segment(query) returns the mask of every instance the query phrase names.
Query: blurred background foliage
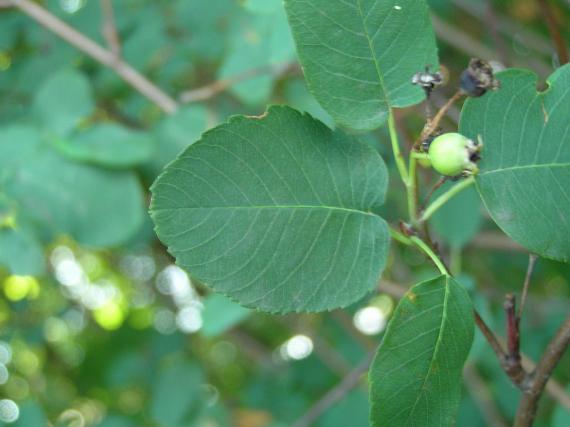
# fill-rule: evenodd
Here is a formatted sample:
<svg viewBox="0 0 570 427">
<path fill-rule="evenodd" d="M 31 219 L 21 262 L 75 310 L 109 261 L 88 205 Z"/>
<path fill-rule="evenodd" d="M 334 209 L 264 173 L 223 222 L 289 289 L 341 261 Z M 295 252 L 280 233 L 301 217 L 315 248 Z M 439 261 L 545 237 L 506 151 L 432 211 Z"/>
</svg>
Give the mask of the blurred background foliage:
<svg viewBox="0 0 570 427">
<path fill-rule="evenodd" d="M 0 423 L 17 426 L 182 427 L 368 426 L 368 409 L 366 381 L 355 381 L 354 389 L 341 384 L 374 350 L 399 295 L 407 287 L 434 274 L 430 264 L 420 254 L 396 244 L 378 293 L 345 310 L 317 315 L 270 316 L 245 309 L 209 291 L 177 267 L 155 237 L 147 211 L 149 186 L 165 165 L 205 130 L 236 114 L 261 114 L 270 103 L 286 103 L 308 112 L 333 127 L 332 121 L 306 90 L 280 0 L 120 0 L 111 3 L 122 58 L 182 104 L 174 114 L 167 115 L 112 72 L 12 8 L 0 8 L 0 362 Z M 525 66 L 545 78 L 558 64 L 540 9 L 536 0 L 469 1 L 465 0 L 431 0 L 447 85 L 433 96 L 439 106 L 455 91 L 459 73 L 472 55 L 494 60 L 496 66 Z M 471 291 L 476 305 L 499 334 L 503 334 L 502 296 L 521 289 L 528 256 L 504 236 L 488 218 L 474 190 L 458 196 L 433 219 L 433 231 L 454 271 Z M 465 391 L 457 426 L 506 426 L 513 417 L 519 397 L 481 336 L 477 336 L 466 370 Z M 523 352 L 536 361 L 569 307 L 570 266 L 541 259 L 535 274 L 523 327 Z M 38 3 L 107 49 L 109 16 L 100 0 L 47 0 Z M 543 401 L 536 426 L 570 426 L 570 412 L 548 394 Z M 413 142 L 423 127 L 424 106 L 399 111 L 397 123 L 404 141 Z M 406 207 L 395 178 L 384 215 L 395 224 Z M 384 129 L 358 136 L 380 150 L 394 173 Z M 567 41 L 570 34 L 570 2 L 550 2 Z M 554 375 L 562 387 L 570 382 L 570 359 L 567 354 Z M 420 173 L 426 189 L 438 179 L 426 168 Z M 445 128 L 455 129 L 459 111 L 453 108 Z M 340 391 L 341 400 L 327 405 L 327 392 Z"/>
</svg>

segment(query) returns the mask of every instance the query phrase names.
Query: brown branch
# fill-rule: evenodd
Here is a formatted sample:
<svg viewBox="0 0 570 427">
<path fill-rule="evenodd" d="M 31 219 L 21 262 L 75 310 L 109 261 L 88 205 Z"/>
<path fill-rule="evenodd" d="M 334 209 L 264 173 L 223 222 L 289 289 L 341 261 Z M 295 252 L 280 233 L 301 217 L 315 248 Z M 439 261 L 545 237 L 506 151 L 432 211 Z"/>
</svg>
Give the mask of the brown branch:
<svg viewBox="0 0 570 427">
<path fill-rule="evenodd" d="M 71 45 L 88 55 L 92 58 L 111 69 L 127 83 L 147 98 L 153 102 L 165 112 L 170 113 L 175 112 L 178 106 L 177 102 L 124 61 L 116 57 L 114 53 L 103 48 L 98 44 L 55 16 L 45 9 L 30 0 L 11 0 L 11 3 L 31 18 L 66 41 Z"/>
<path fill-rule="evenodd" d="M 278 77 L 292 70 L 297 65 L 293 63 L 283 63 L 285 64 L 274 65 L 270 65 L 248 70 L 240 74 L 224 79 L 219 80 L 199 88 L 186 91 L 180 94 L 179 99 L 181 103 L 189 103 L 207 100 L 213 97 L 239 83 L 262 75 L 269 74 Z"/>
<path fill-rule="evenodd" d="M 548 0 L 537 0 L 539 4 L 540 8 L 545 20 L 552 40 L 556 50 L 560 65 L 563 65 L 569 62 L 569 56 L 565 41 L 558 27 L 555 15 Z"/>
<path fill-rule="evenodd" d="M 538 404 L 541 397 L 551 375 L 560 360 L 570 344 L 570 316 L 568 316 L 551 341 L 537 365 L 531 376 L 528 389 L 524 391 L 523 396 L 519 405 L 515 419 L 514 427 L 528 427 L 532 426 L 538 408 Z"/>
<path fill-rule="evenodd" d="M 506 319 L 507 343 L 507 350 L 505 359 L 503 363 L 503 367 L 513 382 L 521 389 L 525 389 L 528 376 L 521 363 L 520 346 L 520 320 L 516 314 L 516 300 L 514 294 L 508 294 L 505 296 L 504 307 Z"/>
<path fill-rule="evenodd" d="M 103 15 L 102 32 L 103 36 L 107 42 L 110 50 L 116 57 L 120 56 L 121 49 L 120 40 L 117 30 L 115 22 L 115 16 L 113 7 L 112 0 L 101 0 L 101 7 Z"/>
<path fill-rule="evenodd" d="M 347 395 L 351 390 L 357 386 L 360 381 L 363 374 L 367 371 L 374 356 L 374 352 L 370 352 L 364 360 L 345 376 L 341 382 L 340 382 L 317 401 L 314 405 L 310 407 L 308 411 L 292 424 L 292 427 L 311 427 L 321 415 Z"/>
</svg>

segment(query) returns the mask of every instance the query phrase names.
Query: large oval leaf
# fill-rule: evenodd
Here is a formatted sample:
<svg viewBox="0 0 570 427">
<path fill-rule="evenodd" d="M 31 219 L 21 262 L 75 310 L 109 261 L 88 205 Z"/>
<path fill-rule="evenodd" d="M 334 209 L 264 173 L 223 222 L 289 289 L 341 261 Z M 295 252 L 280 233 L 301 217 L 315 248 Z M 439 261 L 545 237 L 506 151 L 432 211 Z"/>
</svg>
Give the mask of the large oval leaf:
<svg viewBox="0 0 570 427">
<path fill-rule="evenodd" d="M 286 107 L 272 107 L 263 118 L 234 117 L 231 121 L 204 134 L 201 140 L 187 148 L 166 170 L 153 185 L 151 211 L 159 238 L 167 245 L 179 265 L 216 290 L 228 295 L 244 305 L 272 312 L 319 311 L 348 305 L 373 289 L 385 263 L 389 241 L 387 225 L 375 212 L 383 202 L 387 184 L 387 174 L 383 161 L 373 149 L 342 134 L 334 132 L 313 118 Z"/>
<path fill-rule="evenodd" d="M 502 89 L 478 99 L 469 100 L 463 109 L 460 124 L 461 132 L 474 138 L 480 135 L 484 142 L 483 159 L 481 163 L 481 172 L 477 177 L 477 186 L 482 198 L 495 222 L 513 239 L 531 251 L 543 256 L 569 262 L 570 255 L 570 148 L 570 66 L 566 65 L 548 78 L 550 89 L 541 93 L 536 92 L 537 76 L 530 71 L 513 69 L 499 74 Z"/>
<path fill-rule="evenodd" d="M 391 320 L 370 371 L 371 419 L 375 427 L 411 426 L 448 427 L 453 424 L 460 398 L 462 369 L 470 349 L 474 334 L 473 307 L 468 295 L 464 288 L 449 276 L 441 276 L 415 285 L 399 303 Z"/>
<path fill-rule="evenodd" d="M 300 60 L 310 89 L 326 111 L 341 125 L 358 130 L 371 130 L 383 124 L 391 107 L 403 107 L 419 103 L 424 97 L 423 90 L 411 84 L 412 76 L 427 65 L 438 67 L 437 49 L 426 2 L 421 0 L 284 0 Z"/>
</svg>

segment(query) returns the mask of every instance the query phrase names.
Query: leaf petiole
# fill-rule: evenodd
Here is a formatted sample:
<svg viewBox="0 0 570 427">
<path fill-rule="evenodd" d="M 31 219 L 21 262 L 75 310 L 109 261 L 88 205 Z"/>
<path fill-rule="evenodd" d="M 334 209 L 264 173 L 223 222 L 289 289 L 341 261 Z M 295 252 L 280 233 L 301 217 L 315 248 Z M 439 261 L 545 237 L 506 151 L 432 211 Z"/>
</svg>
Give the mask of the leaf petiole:
<svg viewBox="0 0 570 427">
<path fill-rule="evenodd" d="M 411 236 L 410 239 L 414 244 L 420 248 L 423 252 L 427 254 L 438 268 L 442 274 L 447 276 L 451 276 L 444 264 L 431 248 L 422 240 L 416 236 Z"/>
<path fill-rule="evenodd" d="M 405 161 L 400 148 L 393 112 L 391 109 L 388 118 L 388 125 L 392 148 L 396 164 L 400 175 L 403 182 L 407 185 L 408 181 L 408 172 L 406 168 Z"/>
<path fill-rule="evenodd" d="M 450 189 L 436 199 L 433 203 L 428 206 L 421 216 L 419 220 L 420 222 L 424 222 L 428 220 L 433 214 L 443 206 L 452 198 L 460 192 L 474 184 L 475 179 L 472 175 L 466 179 L 458 183 Z"/>
</svg>

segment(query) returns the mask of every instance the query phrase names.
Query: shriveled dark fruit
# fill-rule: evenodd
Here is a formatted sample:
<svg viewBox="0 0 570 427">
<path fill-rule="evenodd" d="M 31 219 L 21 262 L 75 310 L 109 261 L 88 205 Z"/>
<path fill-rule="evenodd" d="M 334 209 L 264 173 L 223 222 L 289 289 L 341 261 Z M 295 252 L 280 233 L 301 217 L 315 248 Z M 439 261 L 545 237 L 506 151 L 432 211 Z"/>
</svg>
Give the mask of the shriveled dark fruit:
<svg viewBox="0 0 570 427">
<path fill-rule="evenodd" d="M 474 97 L 479 97 L 485 94 L 489 90 L 497 90 L 500 86 L 500 82 L 495 79 L 492 67 L 488 62 L 477 58 L 471 58 L 468 68 L 463 71 L 460 78 L 460 87 L 463 92 L 469 96 Z"/>
</svg>

